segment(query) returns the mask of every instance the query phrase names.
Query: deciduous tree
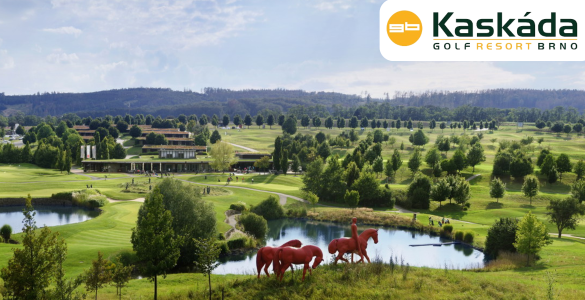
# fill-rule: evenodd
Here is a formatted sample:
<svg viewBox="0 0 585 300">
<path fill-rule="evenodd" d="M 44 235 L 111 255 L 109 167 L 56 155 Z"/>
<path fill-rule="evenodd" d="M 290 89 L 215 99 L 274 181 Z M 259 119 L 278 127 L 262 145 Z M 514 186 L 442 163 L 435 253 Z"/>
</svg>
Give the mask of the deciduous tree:
<svg viewBox="0 0 585 300">
<path fill-rule="evenodd" d="M 533 175 L 528 175 L 530 176 L 526 176 L 523 184 L 522 188 L 521 188 L 524 195 L 530 199 L 530 204 L 531 206 L 532 198 L 538 195 L 540 187 L 540 184 L 537 177 Z"/>
<path fill-rule="evenodd" d="M 558 238 L 561 238 L 562 232 L 564 229 L 568 229 L 575 230 L 579 222 L 581 216 L 585 215 L 585 205 L 579 203 L 577 199 L 571 197 L 567 197 L 569 198 L 556 200 L 552 199 L 547 207 L 547 215 L 550 223 L 556 225 L 558 232 Z"/>
<path fill-rule="evenodd" d="M 519 223 L 517 232 L 516 233 L 516 241 L 513 246 L 521 253 L 527 255 L 527 266 L 530 266 L 530 257 L 535 255 L 545 246 L 552 243 L 550 237 L 544 224 L 538 220 L 536 216 L 529 211 Z"/>
<path fill-rule="evenodd" d="M 103 258 L 103 254 L 98 250 L 98 256 L 97 260 L 93 260 L 90 269 L 86 270 L 85 275 L 85 280 L 86 290 L 89 292 L 95 292 L 95 299 L 97 300 L 98 294 L 98 290 L 103 287 L 110 283 L 111 279 L 111 270 L 112 266 L 110 261 Z"/>
<path fill-rule="evenodd" d="M 499 178 L 495 177 L 490 183 L 490 197 L 492 198 L 496 198 L 499 203 L 499 199 L 504 197 L 506 192 L 506 184 L 502 182 Z"/>
<path fill-rule="evenodd" d="M 212 295 L 211 282 L 211 272 L 220 265 L 217 261 L 221 250 L 218 246 L 213 239 L 194 239 L 197 251 L 196 250 L 197 258 L 195 264 L 198 270 L 206 276 L 208 277 L 209 295 L 209 299 L 211 300 Z"/>
</svg>

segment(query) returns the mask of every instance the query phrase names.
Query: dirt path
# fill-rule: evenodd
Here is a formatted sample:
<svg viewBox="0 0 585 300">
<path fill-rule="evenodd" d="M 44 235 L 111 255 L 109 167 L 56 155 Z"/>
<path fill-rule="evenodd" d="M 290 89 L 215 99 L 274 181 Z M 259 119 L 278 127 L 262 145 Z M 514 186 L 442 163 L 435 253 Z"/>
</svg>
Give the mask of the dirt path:
<svg viewBox="0 0 585 300">
<path fill-rule="evenodd" d="M 233 214 L 229 216 L 228 215 L 228 211 L 227 211 L 224 213 L 226 217 L 225 222 L 231 226 L 232 228 L 226 232 L 225 237 L 227 239 L 228 239 L 235 233 L 239 233 L 244 234 L 243 232 L 239 230 L 235 227 L 237 223 L 236 218 L 236 216 L 238 216 L 241 214 Z"/>
</svg>

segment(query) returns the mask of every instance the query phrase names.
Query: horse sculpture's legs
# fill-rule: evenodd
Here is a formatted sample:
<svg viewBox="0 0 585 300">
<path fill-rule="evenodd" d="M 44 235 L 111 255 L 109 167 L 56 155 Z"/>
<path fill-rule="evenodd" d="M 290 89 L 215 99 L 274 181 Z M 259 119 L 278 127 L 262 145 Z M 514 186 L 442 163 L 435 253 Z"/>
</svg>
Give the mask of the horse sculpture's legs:
<svg viewBox="0 0 585 300">
<path fill-rule="evenodd" d="M 367 253 L 365 249 L 362 249 L 362 253 L 367 260 L 369 264 L 370 263 L 371 263 L 369 256 L 368 257 Z"/>
<path fill-rule="evenodd" d="M 304 281 L 306 272 L 308 268 L 310 270 L 309 264 L 307 263 L 305 263 L 303 271 L 303 274 L 302 281 Z"/>
<path fill-rule="evenodd" d="M 280 278 L 280 281 L 282 281 L 285 273 L 288 268 L 292 266 L 292 264 L 290 263 L 284 263 L 281 267 L 281 269 L 280 274 L 278 274 Z M 278 279 L 278 276 L 277 277 Z"/>
<path fill-rule="evenodd" d="M 336 260 L 335 262 L 336 264 L 338 260 L 342 260 L 346 262 L 347 263 L 349 263 L 349 261 L 342 256 L 346 253 L 344 252 L 339 251 L 338 253 L 339 253 L 337 257 L 336 256 Z"/>
<path fill-rule="evenodd" d="M 268 278 L 269 277 L 270 277 L 268 269 L 271 264 L 271 261 L 269 261 L 269 262 L 265 264 L 264 270 Z"/>
</svg>

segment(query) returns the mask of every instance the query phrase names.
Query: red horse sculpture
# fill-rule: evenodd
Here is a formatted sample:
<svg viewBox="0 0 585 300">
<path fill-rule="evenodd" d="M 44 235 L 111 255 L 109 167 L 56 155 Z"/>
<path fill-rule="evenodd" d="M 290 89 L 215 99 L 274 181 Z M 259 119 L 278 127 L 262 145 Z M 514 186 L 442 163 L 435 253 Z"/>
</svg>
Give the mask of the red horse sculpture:
<svg viewBox="0 0 585 300">
<path fill-rule="evenodd" d="M 256 260 L 257 269 L 258 273 L 258 278 L 260 278 L 262 266 L 265 272 L 268 277 L 270 276 L 268 270 L 269 267 L 272 263 L 274 258 L 274 254 L 276 250 L 282 247 L 293 247 L 298 248 L 302 246 L 301 241 L 295 239 L 287 242 L 279 247 L 272 247 L 268 246 L 260 248 L 257 253 Z"/>
<path fill-rule="evenodd" d="M 353 262 L 353 254 L 358 252 L 355 240 L 350 238 L 340 238 L 332 240 L 328 247 L 329 253 L 334 255 L 336 251 L 338 254 L 335 260 L 335 264 L 340 259 L 344 261 L 349 263 L 349 261 L 343 257 L 345 253 L 352 253 L 352 264 Z M 370 260 L 368 256 L 366 250 L 368 241 L 371 237 L 376 245 L 378 242 L 378 229 L 367 229 L 359 235 L 361 250 L 363 255 L 367 260 L 370 264 Z M 359 262 L 363 262 L 363 258 L 358 261 Z"/>
<path fill-rule="evenodd" d="M 310 274 L 313 274 L 309 265 L 314 256 L 316 257 L 312 266 L 314 270 L 323 260 L 323 253 L 319 247 L 311 245 L 307 245 L 301 248 L 282 247 L 276 250 L 274 257 L 274 270 L 281 282 L 285 272 L 292 264 L 302 264 L 304 265 L 302 281 L 304 281 L 306 272 L 308 269 Z"/>
</svg>

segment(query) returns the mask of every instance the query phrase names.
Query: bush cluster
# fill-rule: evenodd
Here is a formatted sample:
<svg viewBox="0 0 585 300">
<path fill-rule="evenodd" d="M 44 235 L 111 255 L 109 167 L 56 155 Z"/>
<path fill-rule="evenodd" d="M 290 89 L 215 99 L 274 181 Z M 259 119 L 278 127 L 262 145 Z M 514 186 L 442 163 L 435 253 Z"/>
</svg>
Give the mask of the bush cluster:
<svg viewBox="0 0 585 300">
<path fill-rule="evenodd" d="M 51 197 L 53 199 L 62 200 L 73 201 L 72 193 L 70 192 L 59 192 L 61 193 L 52 194 Z"/>
<path fill-rule="evenodd" d="M 284 217 L 284 210 L 280 204 L 278 199 L 273 196 L 269 196 L 268 198 L 260 203 L 256 206 L 254 206 L 249 210 L 253 213 L 263 217 L 264 219 L 269 220 L 279 219 Z"/>
<path fill-rule="evenodd" d="M 86 189 L 71 193 L 72 200 L 75 205 L 80 206 L 84 206 L 94 208 L 106 206 L 107 200 L 106 196 L 100 194 L 98 190 L 92 189 Z"/>
<path fill-rule="evenodd" d="M 240 212 L 246 211 L 246 204 L 243 202 L 239 202 L 237 203 L 232 203 L 229 208 L 229 209 L 234 210 Z"/>
<path fill-rule="evenodd" d="M 249 213 L 245 213 L 241 215 L 239 221 L 242 225 L 245 231 L 253 236 L 258 239 L 262 239 L 265 237 L 268 230 L 267 221 L 261 216 L 251 212 Z"/>
</svg>

